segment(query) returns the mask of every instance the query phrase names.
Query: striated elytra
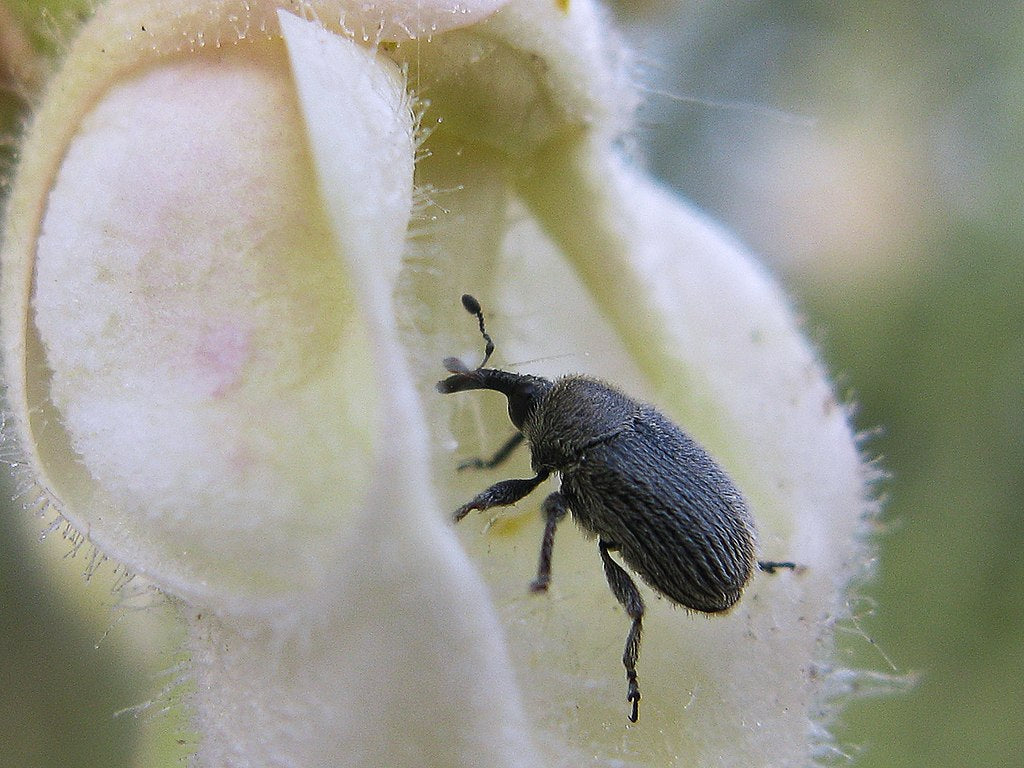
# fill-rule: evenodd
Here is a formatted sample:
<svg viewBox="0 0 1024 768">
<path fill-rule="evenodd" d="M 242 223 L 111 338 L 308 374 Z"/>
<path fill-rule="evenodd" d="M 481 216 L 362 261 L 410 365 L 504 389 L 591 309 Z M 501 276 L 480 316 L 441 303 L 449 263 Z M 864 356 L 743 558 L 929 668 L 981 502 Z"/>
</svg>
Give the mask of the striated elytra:
<svg viewBox="0 0 1024 768">
<path fill-rule="evenodd" d="M 488 460 L 475 459 L 459 467 L 491 468 L 503 462 L 524 439 L 529 443 L 535 477 L 500 481 L 483 491 L 453 513 L 456 523 L 471 511 L 513 504 L 527 495 L 554 472 L 561 476 L 560 488 L 545 499 L 542 508 L 546 523 L 536 577 L 530 586 L 533 591 L 545 591 L 550 580 L 553 543 L 556 527 L 569 511 L 581 529 L 597 537 L 608 585 L 632 621 L 622 659 L 626 672 L 631 721 L 637 722 L 640 696 L 636 670 L 645 607 L 636 583 L 609 554 L 613 551 L 651 587 L 675 603 L 695 611 L 718 614 L 737 602 L 756 565 L 766 572 L 795 567 L 793 563 L 755 560 L 755 528 L 741 493 L 707 452 L 656 408 L 638 402 L 607 383 L 577 374 L 554 379 L 485 368 L 495 346 L 485 329 L 481 305 L 472 295 L 462 296 L 464 309 L 477 317 L 486 346 L 484 360 L 472 370 L 456 358 L 447 358 L 443 365 L 452 375 L 436 384 L 438 391 L 445 394 L 477 389 L 495 390 L 507 396 L 509 417 L 518 431 Z"/>
</svg>

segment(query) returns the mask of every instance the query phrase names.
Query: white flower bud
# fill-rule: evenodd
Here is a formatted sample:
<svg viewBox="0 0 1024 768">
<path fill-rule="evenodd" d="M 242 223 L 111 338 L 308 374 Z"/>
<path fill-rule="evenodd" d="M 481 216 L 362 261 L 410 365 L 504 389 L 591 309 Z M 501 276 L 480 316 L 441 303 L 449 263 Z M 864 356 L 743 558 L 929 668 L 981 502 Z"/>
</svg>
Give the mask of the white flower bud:
<svg viewBox="0 0 1024 768">
<path fill-rule="evenodd" d="M 7 204 L 2 255 L 2 332 L 9 421 L 39 493 L 96 546 L 177 600 L 190 633 L 199 765 L 497 766 L 638 764 L 807 765 L 820 741 L 832 631 L 861 551 L 855 533 L 866 507 L 867 479 L 842 407 L 781 295 L 735 243 L 617 158 L 615 144 L 636 106 L 619 43 L 589 0 L 489 2 L 272 2 L 268 0 L 113 0 L 84 27 L 33 120 Z M 528 371 L 546 375 L 584 369 L 656 402 L 718 457 L 750 499 L 765 557 L 798 560 L 803 573 L 757 577 L 731 614 L 704 621 L 652 599 L 642 654 L 643 720 L 630 728 L 619 658 L 627 624 L 604 583 L 596 547 L 564 526 L 558 534 L 551 595 L 529 595 L 541 525 L 511 514 L 505 523 L 463 522 L 457 538 L 447 512 L 499 477 L 456 475 L 453 436 L 467 454 L 496 447 L 512 430 L 499 411 L 480 413 L 433 392 L 443 356 L 459 352 L 474 334 L 456 300 L 466 290 L 485 300 L 505 361 L 556 355 Z"/>
</svg>

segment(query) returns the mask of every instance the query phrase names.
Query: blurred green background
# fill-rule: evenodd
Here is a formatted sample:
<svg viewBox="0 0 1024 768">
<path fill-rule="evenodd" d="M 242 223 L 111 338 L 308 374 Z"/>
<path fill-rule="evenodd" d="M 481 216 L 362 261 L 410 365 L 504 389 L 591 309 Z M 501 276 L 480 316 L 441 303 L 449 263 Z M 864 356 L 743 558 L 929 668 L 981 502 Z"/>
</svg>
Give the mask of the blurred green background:
<svg viewBox="0 0 1024 768">
<path fill-rule="evenodd" d="M 892 475 L 880 488 L 888 500 L 879 523 L 877 581 L 863 588 L 854 606 L 858 626 L 841 638 L 844 664 L 898 677 L 918 676 L 909 692 L 856 700 L 837 725 L 840 747 L 859 767 L 1019 766 L 1024 748 L 1024 226 L 1024 9 L 1019 2 L 747 2 L 727 4 L 653 1 L 621 3 L 614 9 L 637 54 L 637 78 L 650 89 L 631 148 L 668 184 L 727 225 L 767 261 L 786 285 L 846 396 L 858 405 L 857 427 L 874 433 L 865 446 Z M 176 660 L 149 637 L 166 624 L 166 610 L 115 612 L 112 567 L 101 568 L 85 588 L 86 551 L 65 560 L 70 545 L 56 531 L 39 544 L 42 521 L 15 508 L 0 514 L 0 765 L 32 767 L 174 765 L 186 747 L 159 727 L 160 716 L 110 716 L 153 695 L 172 674 Z M 29 47 L 53 52 L 85 3 L 0 0 L 0 26 L 22 25 Z M 0 180 L 7 181 L 13 138 L 27 104 L 11 82 L 37 82 L 40 70 L 30 59 L 0 65 Z M 5 59 L 12 59 L 13 38 L 0 36 Z"/>
</svg>

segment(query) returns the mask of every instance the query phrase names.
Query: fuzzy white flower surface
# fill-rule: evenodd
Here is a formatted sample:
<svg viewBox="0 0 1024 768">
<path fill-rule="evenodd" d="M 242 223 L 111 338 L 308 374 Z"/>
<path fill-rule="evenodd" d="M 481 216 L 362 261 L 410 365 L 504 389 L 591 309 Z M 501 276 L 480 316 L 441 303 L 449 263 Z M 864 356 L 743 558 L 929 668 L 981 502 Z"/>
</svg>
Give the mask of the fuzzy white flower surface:
<svg viewBox="0 0 1024 768">
<path fill-rule="evenodd" d="M 635 103 L 625 53 L 603 13 L 587 0 L 384 2 L 233 0 L 115 0 L 100 7 L 72 45 L 25 137 L 3 224 L 2 323 L 8 433 L 21 447 L 20 467 L 38 491 L 26 504 L 46 503 L 99 548 L 174 599 L 189 630 L 198 766 L 520 766 L 809 765 L 828 751 L 827 720 L 839 675 L 832 667 L 832 632 L 864 553 L 857 531 L 870 507 L 868 477 L 843 409 L 782 295 L 739 245 L 619 156 Z M 442 397 L 433 388 L 450 354 L 476 364 L 483 343 L 457 299 L 465 291 L 482 299 L 501 365 L 549 377 L 574 371 L 599 376 L 662 408 L 714 454 L 749 498 L 763 558 L 799 561 L 800 572 L 756 576 L 733 611 L 710 619 L 690 614 L 645 587 L 648 609 L 639 669 L 643 699 L 640 723 L 630 725 L 620 658 L 628 622 L 606 585 L 596 545 L 566 523 L 557 534 L 552 586 L 546 596 L 529 593 L 540 541 L 543 489 L 499 515 L 473 515 L 454 528 L 450 511 L 497 479 L 529 473 L 526 451 L 494 473 L 455 472 L 461 458 L 490 453 L 512 433 L 500 396 L 483 394 Z"/>
</svg>

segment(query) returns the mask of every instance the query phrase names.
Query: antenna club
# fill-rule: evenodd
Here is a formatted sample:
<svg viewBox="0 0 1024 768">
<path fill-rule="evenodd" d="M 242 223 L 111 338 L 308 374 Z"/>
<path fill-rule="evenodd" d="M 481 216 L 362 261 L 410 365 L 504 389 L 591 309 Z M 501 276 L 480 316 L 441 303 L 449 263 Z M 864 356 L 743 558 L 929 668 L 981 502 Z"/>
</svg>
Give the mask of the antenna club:
<svg viewBox="0 0 1024 768">
<path fill-rule="evenodd" d="M 470 314 L 475 315 L 478 321 L 480 332 L 485 342 L 485 355 L 477 370 L 482 369 L 487 363 L 495 347 L 491 338 L 487 333 L 485 329 L 484 319 L 481 306 L 478 300 L 470 294 L 463 294 L 461 300 L 464 307 Z"/>
</svg>

